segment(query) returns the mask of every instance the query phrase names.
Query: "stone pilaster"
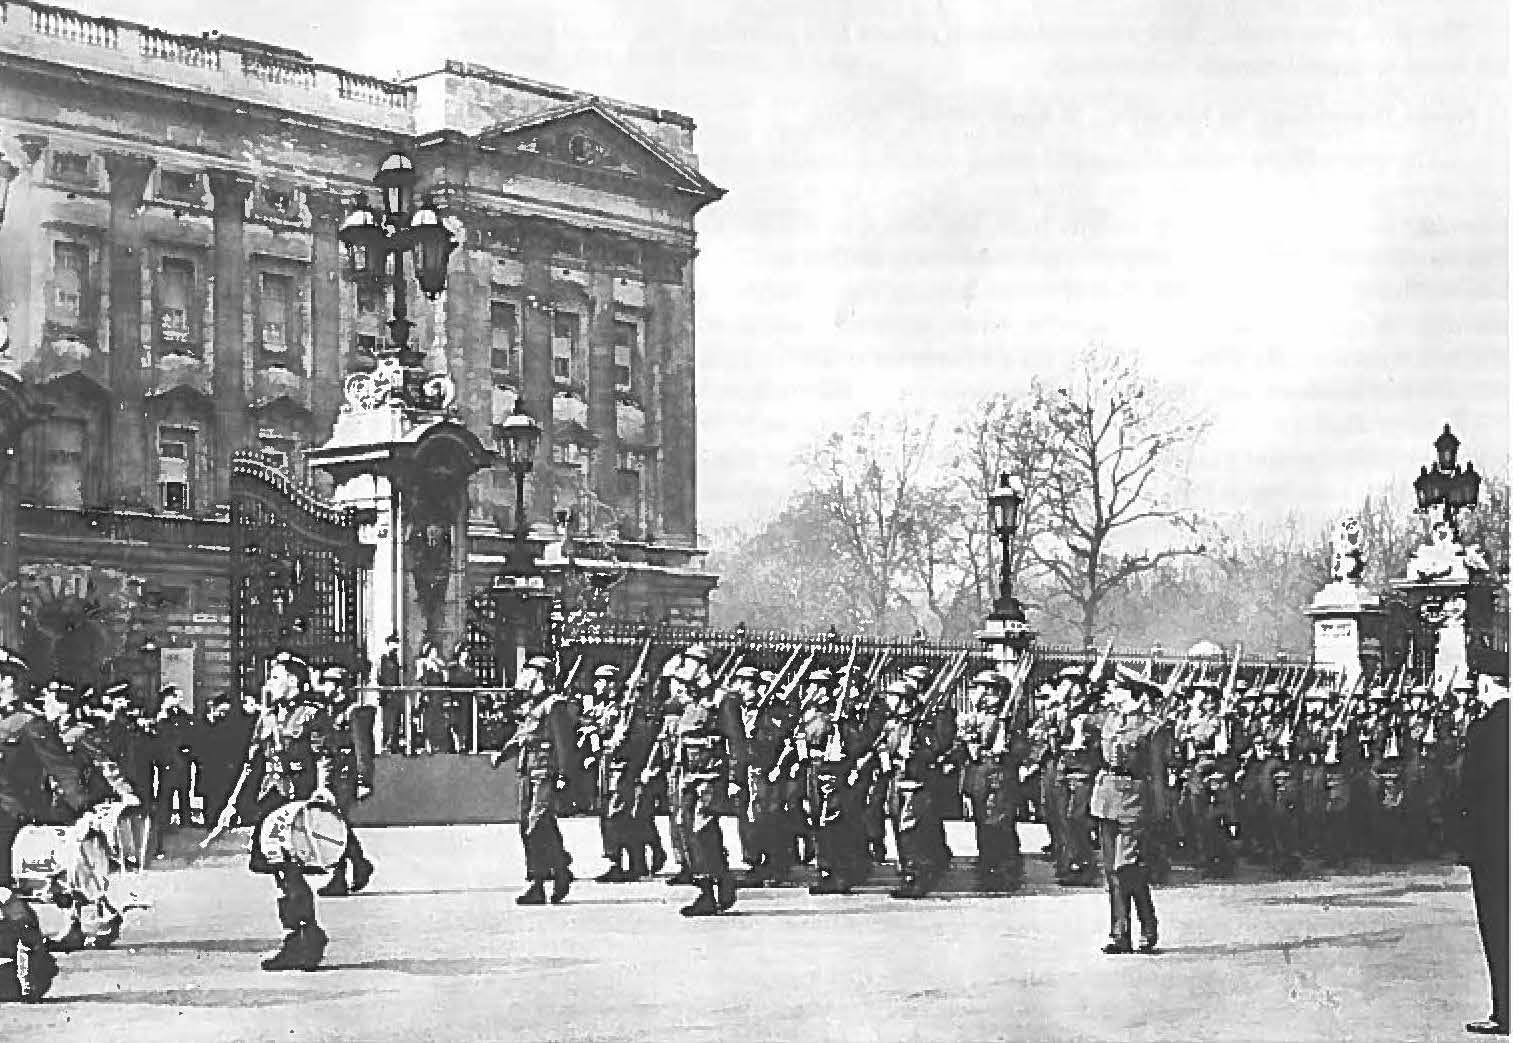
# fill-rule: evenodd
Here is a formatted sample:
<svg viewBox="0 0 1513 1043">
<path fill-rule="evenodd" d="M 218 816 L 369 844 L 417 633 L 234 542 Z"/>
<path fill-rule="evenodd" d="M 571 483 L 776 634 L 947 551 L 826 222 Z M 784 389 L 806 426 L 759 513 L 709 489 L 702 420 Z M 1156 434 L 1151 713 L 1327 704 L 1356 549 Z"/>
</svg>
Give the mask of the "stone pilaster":
<svg viewBox="0 0 1513 1043">
<path fill-rule="evenodd" d="M 619 441 L 617 427 L 614 344 L 615 329 L 614 274 L 609 265 L 609 244 L 590 242 L 594 262 L 589 289 L 592 311 L 588 332 L 587 427 L 597 440 L 589 461 L 589 484 L 597 498 L 606 505 L 618 505 L 618 461 Z"/>
<path fill-rule="evenodd" d="M 551 348 L 551 260 L 552 240 L 549 228 L 533 224 L 524 228 L 522 238 L 524 306 L 522 317 L 522 372 L 520 404 L 541 426 L 542 435 L 531 479 L 533 490 L 527 513 L 530 523 L 552 527 L 555 504 L 555 476 L 552 462 L 554 389 Z"/>
<path fill-rule="evenodd" d="M 343 359 L 345 352 L 341 336 L 342 248 L 338 239 L 339 226 L 345 212 L 344 201 L 337 194 L 325 191 L 307 192 L 307 204 L 311 214 L 312 256 L 311 276 L 312 364 L 311 381 L 312 405 L 316 430 L 323 437 L 333 426 L 343 398 Z"/>
<path fill-rule="evenodd" d="M 143 299 L 141 202 L 154 162 L 150 157 L 123 153 L 105 153 L 104 158 L 110 182 L 110 226 L 107 247 L 110 283 L 108 316 L 110 333 L 109 375 L 116 400 L 110 428 L 109 485 L 113 499 L 150 504 L 153 499 L 144 392 L 141 324 Z"/>
<path fill-rule="evenodd" d="M 213 496 L 217 504 L 229 503 L 230 453 L 249 446 L 248 399 L 244 369 L 246 354 L 244 326 L 245 283 L 247 267 L 244 240 L 245 203 L 253 187 L 253 179 L 235 171 L 210 171 L 210 182 L 214 200 L 214 352 L 213 389 L 216 402 L 214 439 Z"/>
<path fill-rule="evenodd" d="M 17 650 L 21 640 L 19 613 L 19 541 L 17 507 L 21 492 L 15 473 L 19 443 L 25 430 L 45 417 L 50 408 L 37 400 L 29 387 L 14 373 L 9 365 L 0 365 L 0 646 Z"/>
<path fill-rule="evenodd" d="M 657 485 L 660 491 L 661 526 L 658 534 L 664 542 L 691 547 L 697 542 L 696 499 L 696 473 L 697 461 L 694 344 L 694 288 L 692 260 L 687 254 L 660 258 L 649 275 L 648 296 L 652 302 L 649 326 L 650 352 L 655 352 L 660 361 L 660 387 L 655 406 L 659 421 L 660 463 Z"/>
<path fill-rule="evenodd" d="M 489 323 L 489 291 L 492 257 L 486 250 L 471 249 L 464 245 L 453 252 L 445 296 L 445 324 L 450 374 L 458 389 L 458 407 L 465 425 L 486 444 L 492 445 L 492 377 L 490 364 L 491 334 Z M 478 488 L 485 479 L 481 476 L 470 484 L 469 513 L 474 520 L 483 521 L 489 517 Z"/>
</svg>

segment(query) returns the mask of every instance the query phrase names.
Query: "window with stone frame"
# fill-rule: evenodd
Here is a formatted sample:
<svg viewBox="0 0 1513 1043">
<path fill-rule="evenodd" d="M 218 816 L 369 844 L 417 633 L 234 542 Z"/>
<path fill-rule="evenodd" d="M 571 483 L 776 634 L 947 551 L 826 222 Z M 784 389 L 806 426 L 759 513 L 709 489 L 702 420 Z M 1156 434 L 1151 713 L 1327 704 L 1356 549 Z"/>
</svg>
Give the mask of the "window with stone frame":
<svg viewBox="0 0 1513 1043">
<path fill-rule="evenodd" d="M 83 419 L 64 417 L 51 417 L 44 422 L 41 441 L 42 475 L 40 498 L 44 504 L 57 507 L 78 509 L 83 506 L 85 498 L 88 436 L 88 423 Z"/>
<path fill-rule="evenodd" d="M 614 359 L 615 387 L 617 391 L 627 393 L 632 391 L 635 361 L 639 348 L 640 331 L 637 323 L 625 320 L 616 320 L 614 324 Z"/>
<path fill-rule="evenodd" d="M 369 334 L 357 333 L 355 337 L 355 343 L 354 347 L 355 353 L 359 358 L 370 359 L 376 363 L 379 346 L 379 337 L 375 334 Z"/>
<path fill-rule="evenodd" d="M 157 198 L 161 200 L 199 205 L 203 202 L 204 190 L 200 173 L 162 169 L 158 172 L 157 191 Z"/>
<path fill-rule="evenodd" d="M 193 261 L 178 257 L 164 257 L 160 263 L 157 291 L 157 334 L 161 354 L 198 355 L 200 347 L 197 327 L 196 300 L 196 270 Z"/>
<path fill-rule="evenodd" d="M 89 154 L 59 149 L 53 152 L 48 170 L 51 179 L 75 184 L 94 184 L 95 178 Z"/>
<path fill-rule="evenodd" d="M 296 320 L 297 297 L 293 278 L 287 275 L 265 272 L 260 274 L 258 301 L 258 333 L 261 362 L 264 366 L 279 366 L 298 371 L 299 365 Z"/>
<path fill-rule="evenodd" d="M 554 311 L 552 319 L 552 351 L 553 377 L 556 382 L 566 384 L 573 380 L 573 363 L 576 358 L 580 328 L 580 317 L 576 312 L 562 311 Z"/>
<path fill-rule="evenodd" d="M 58 240 L 53 243 L 52 274 L 47 309 L 47 321 L 68 330 L 81 330 L 87 325 L 88 305 L 92 291 L 90 250 L 87 244 L 68 240 Z"/>
<path fill-rule="evenodd" d="M 519 331 L 518 312 L 515 304 L 507 300 L 493 299 L 490 304 L 490 367 L 493 386 L 514 389 L 520 377 Z"/>
<path fill-rule="evenodd" d="M 158 482 L 160 507 L 164 510 L 185 513 L 194 510 L 197 430 L 189 427 L 165 426 L 158 429 Z"/>
</svg>

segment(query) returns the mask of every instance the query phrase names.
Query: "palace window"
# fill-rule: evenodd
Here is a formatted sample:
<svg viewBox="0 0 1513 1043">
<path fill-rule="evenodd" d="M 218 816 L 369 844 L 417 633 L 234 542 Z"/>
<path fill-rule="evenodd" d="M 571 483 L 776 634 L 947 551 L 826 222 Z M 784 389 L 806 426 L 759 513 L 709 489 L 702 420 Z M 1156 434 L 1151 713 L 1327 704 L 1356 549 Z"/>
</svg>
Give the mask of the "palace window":
<svg viewBox="0 0 1513 1043">
<path fill-rule="evenodd" d="M 158 482 L 161 509 L 178 512 L 187 512 L 193 509 L 195 447 L 197 430 L 184 427 L 160 427 L 158 442 Z"/>
<path fill-rule="evenodd" d="M 89 249 L 85 244 L 69 241 L 56 241 L 53 246 L 52 292 L 48 304 L 48 320 L 71 329 L 78 329 L 83 323 L 85 306 L 90 284 L 90 262 Z"/>
<path fill-rule="evenodd" d="M 553 312 L 552 337 L 553 374 L 555 380 L 565 383 L 572 381 L 573 371 L 573 360 L 576 355 L 580 325 L 580 316 L 574 312 Z"/>
<path fill-rule="evenodd" d="M 86 154 L 59 150 L 52 153 L 50 172 L 51 177 L 56 180 L 77 183 L 91 183 L 93 179 L 91 171 L 90 156 Z"/>
<path fill-rule="evenodd" d="M 87 423 L 82 419 L 54 418 L 45 422 L 43 436 L 43 455 L 44 487 L 42 491 L 42 502 L 53 506 L 76 509 L 82 507 L 84 500 L 87 434 Z"/>
<path fill-rule="evenodd" d="M 633 322 L 618 320 L 614 323 L 614 347 L 615 385 L 617 391 L 627 392 L 631 391 L 634 361 L 639 344 L 639 326 Z"/>
<path fill-rule="evenodd" d="M 360 356 L 370 357 L 376 362 L 379 343 L 377 335 L 370 334 L 356 334 L 356 353 Z"/>
<path fill-rule="evenodd" d="M 356 282 L 356 308 L 359 316 L 368 316 L 377 314 L 382 294 L 378 286 L 369 280 L 363 279 Z"/>
<path fill-rule="evenodd" d="M 518 377 L 520 362 L 518 351 L 519 330 L 516 306 L 509 301 L 493 300 L 490 305 L 491 365 L 493 385 L 500 387 L 511 387 Z"/>
<path fill-rule="evenodd" d="M 203 194 L 200 175 L 196 173 L 166 170 L 160 170 L 158 177 L 158 195 L 159 199 L 197 204 L 201 202 Z"/>
<path fill-rule="evenodd" d="M 161 264 L 158 294 L 158 326 L 159 340 L 166 353 L 190 353 L 193 336 L 191 311 L 194 299 L 195 269 L 193 262 L 179 258 L 165 258 Z"/>
<path fill-rule="evenodd" d="M 259 323 L 260 345 L 270 364 L 290 366 L 290 350 L 293 344 L 294 310 L 295 297 L 293 281 L 289 276 L 263 273 L 260 280 L 259 309 Z"/>
</svg>

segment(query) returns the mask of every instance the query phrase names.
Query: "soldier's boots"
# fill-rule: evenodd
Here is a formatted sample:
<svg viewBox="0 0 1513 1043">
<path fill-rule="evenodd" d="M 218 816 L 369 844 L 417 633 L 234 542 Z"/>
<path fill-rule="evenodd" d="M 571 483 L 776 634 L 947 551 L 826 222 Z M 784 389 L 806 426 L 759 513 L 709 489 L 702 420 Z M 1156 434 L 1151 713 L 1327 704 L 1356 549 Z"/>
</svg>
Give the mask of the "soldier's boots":
<svg viewBox="0 0 1513 1043">
<path fill-rule="evenodd" d="M 836 895 L 851 894 L 851 888 L 844 878 L 831 871 L 821 871 L 818 882 L 808 888 L 810 895 Z"/>
<path fill-rule="evenodd" d="M 692 903 L 679 909 L 680 914 L 686 917 L 714 916 L 720 912 L 720 907 L 715 895 L 715 886 L 713 881 L 706 877 L 700 877 L 697 883 L 699 894 Z"/>
<path fill-rule="evenodd" d="M 575 878 L 570 868 L 564 866 L 558 870 L 553 879 L 553 888 L 549 899 L 551 904 L 560 904 L 568 895 L 571 884 Z"/>
<path fill-rule="evenodd" d="M 618 854 L 611 862 L 610 869 L 594 878 L 597 883 L 615 883 L 626 882 L 628 878 L 626 871 L 621 865 Z"/>
<path fill-rule="evenodd" d="M 117 914 L 104 921 L 86 940 L 85 947 L 93 949 L 108 949 L 118 940 L 123 923 L 122 915 Z"/>
<path fill-rule="evenodd" d="M 628 856 L 629 864 L 624 876 L 625 882 L 635 882 L 643 879 L 649 875 L 644 848 L 641 844 L 629 849 Z"/>
<path fill-rule="evenodd" d="M 650 875 L 657 875 L 665 866 L 668 859 L 667 853 L 659 841 L 655 841 L 647 846 L 650 850 Z"/>
<path fill-rule="evenodd" d="M 351 893 L 348 885 L 346 863 L 342 862 L 338 864 L 330 880 L 315 892 L 319 895 L 330 898 L 347 896 Z"/>
<path fill-rule="evenodd" d="M 294 929 L 287 934 L 278 952 L 261 962 L 262 969 L 271 972 L 291 970 L 313 971 L 318 967 L 323 957 L 328 939 L 324 931 L 316 924 L 305 924 Z"/>
<path fill-rule="evenodd" d="M 79 920 L 73 918 L 67 931 L 62 936 L 47 939 L 47 949 L 52 952 L 75 952 L 83 950 L 86 946 L 87 940 Z"/>
<path fill-rule="evenodd" d="M 1120 954 L 1129 954 L 1134 952 L 1133 946 L 1128 938 L 1113 939 L 1102 947 L 1102 953 L 1113 955 Z"/>
<path fill-rule="evenodd" d="M 546 897 L 543 880 L 532 880 L 527 890 L 516 898 L 516 905 L 529 906 L 546 904 Z"/>
<path fill-rule="evenodd" d="M 720 912 L 729 911 L 737 902 L 737 888 L 734 876 L 727 871 L 719 876 L 716 880 L 715 890 L 717 907 Z"/>
<path fill-rule="evenodd" d="M 696 882 L 692 873 L 685 865 L 673 876 L 667 879 L 666 884 L 669 886 L 693 886 Z"/>
</svg>

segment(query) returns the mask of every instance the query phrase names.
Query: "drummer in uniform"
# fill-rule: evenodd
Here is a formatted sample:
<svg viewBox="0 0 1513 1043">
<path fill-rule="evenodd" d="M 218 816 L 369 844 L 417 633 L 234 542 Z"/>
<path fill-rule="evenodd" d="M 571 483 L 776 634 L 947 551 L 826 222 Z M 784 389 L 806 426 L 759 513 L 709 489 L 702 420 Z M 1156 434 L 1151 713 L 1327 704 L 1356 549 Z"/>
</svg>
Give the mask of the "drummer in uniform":
<svg viewBox="0 0 1513 1043">
<path fill-rule="evenodd" d="M 86 801 L 92 806 L 117 802 L 127 806 L 140 806 L 140 802 L 119 767 L 110 756 L 104 739 L 87 712 L 90 693 L 79 693 L 70 686 L 55 680 L 43 689 L 41 707 L 44 717 L 56 728 L 78 767 Z M 107 947 L 117 939 L 123 921 L 120 909 L 104 897 L 93 904 L 90 932 L 86 933 L 83 926 L 85 908 L 92 904 L 77 897 L 70 907 L 70 925 L 63 935 L 49 940 L 49 949 L 70 952 L 86 948 Z M 128 853 L 120 852 L 124 862 Z"/>
<path fill-rule="evenodd" d="M 545 881 L 553 881 L 550 904 L 559 904 L 568 895 L 573 876 L 557 820 L 557 810 L 578 752 L 576 742 L 577 715 L 573 705 L 564 695 L 552 689 L 550 680 L 554 665 L 550 657 L 540 656 L 527 660 L 516 678 L 515 688 L 528 707 L 526 715 L 507 747 L 518 744 L 520 750 L 518 771 L 520 832 L 524 849 L 528 889 L 515 899 L 518 905 L 546 905 Z"/>
<path fill-rule="evenodd" d="M 324 897 L 344 897 L 363 890 L 370 881 L 375 866 L 366 855 L 351 822 L 352 811 L 359 799 L 366 795 L 361 789 L 362 777 L 358 745 L 358 723 L 354 713 L 358 707 L 347 670 L 339 665 L 330 665 L 320 672 L 319 692 L 331 721 L 333 732 L 331 788 L 336 800 L 336 805 L 347 825 L 347 845 L 329 880 L 317 893 Z M 350 883 L 347 875 L 351 866 Z"/>
<path fill-rule="evenodd" d="M 276 861 L 265 854 L 263 840 L 272 815 L 287 804 L 302 801 L 336 807 L 336 799 L 331 787 L 335 774 L 334 755 L 335 737 L 330 715 L 311 694 L 307 681 L 308 667 L 303 661 L 285 652 L 274 657 L 263 692 L 270 705 L 257 721 L 244 770 L 245 778 L 257 764 L 263 768 L 256 801 L 257 818 L 249 867 L 253 873 L 273 875 L 279 888 L 278 911 L 281 924 L 287 932 L 279 950 L 260 964 L 265 971 L 312 970 L 320 964 L 329 938 L 316 921 L 314 893 L 306 879 L 305 868 L 291 859 Z M 235 814 L 235 806 L 225 808 L 216 829 L 228 829 Z"/>
</svg>

